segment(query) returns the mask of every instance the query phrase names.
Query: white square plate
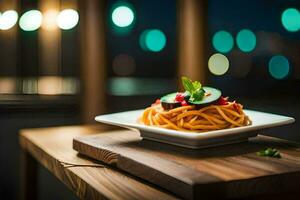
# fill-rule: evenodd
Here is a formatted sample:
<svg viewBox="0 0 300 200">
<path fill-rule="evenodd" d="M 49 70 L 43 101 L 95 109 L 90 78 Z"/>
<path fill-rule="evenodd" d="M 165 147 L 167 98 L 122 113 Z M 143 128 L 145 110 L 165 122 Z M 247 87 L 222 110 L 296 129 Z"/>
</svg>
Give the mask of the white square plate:
<svg viewBox="0 0 300 200">
<path fill-rule="evenodd" d="M 252 121 L 252 125 L 242 127 L 232 128 L 220 130 L 210 131 L 202 133 L 187 132 L 179 131 L 156 127 L 149 126 L 137 123 L 138 118 L 142 115 L 143 110 L 133 110 L 135 111 L 130 111 L 111 114 L 97 116 L 95 120 L 102 123 L 114 125 L 127 128 L 139 130 L 142 138 L 166 143 L 195 149 L 207 147 L 211 146 L 215 146 L 244 141 L 251 137 L 255 137 L 261 130 L 273 127 L 280 126 L 292 123 L 296 120 L 290 117 L 255 111 L 249 110 L 244 110 L 245 114 L 249 116 Z"/>
</svg>

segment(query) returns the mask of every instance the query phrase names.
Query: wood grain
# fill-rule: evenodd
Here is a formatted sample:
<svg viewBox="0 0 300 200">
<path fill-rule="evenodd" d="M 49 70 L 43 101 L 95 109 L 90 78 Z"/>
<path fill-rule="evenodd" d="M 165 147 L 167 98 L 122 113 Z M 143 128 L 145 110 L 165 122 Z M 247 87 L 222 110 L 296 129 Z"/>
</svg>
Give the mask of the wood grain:
<svg viewBox="0 0 300 200">
<path fill-rule="evenodd" d="M 72 141 L 74 137 L 87 136 L 96 133 L 101 133 L 111 129 L 111 127 L 103 126 L 75 126 L 73 127 L 67 127 L 47 128 L 22 130 L 20 134 L 20 144 L 23 150 L 30 153 L 30 154 L 65 184 L 82 199 L 178 199 L 173 195 L 169 194 L 169 193 L 149 184 L 121 172 L 104 164 L 88 158 L 84 156 L 79 156 L 77 152 L 72 149 Z"/>
<path fill-rule="evenodd" d="M 237 144 L 199 150 L 193 150 L 141 139 L 138 132 L 121 130 L 106 132 L 102 134 L 79 138 L 75 138 L 73 142 L 73 148 L 83 154 L 117 167 L 123 170 L 167 189 L 175 193 L 184 198 L 190 199 L 205 198 L 237 198 L 274 193 L 292 192 L 299 189 L 300 175 L 300 150 L 299 145 L 286 141 L 265 136 L 260 136 L 252 139 L 248 142 Z M 274 147 L 280 150 L 282 157 L 281 159 L 262 157 L 257 156 L 256 152 L 267 147 Z"/>
</svg>

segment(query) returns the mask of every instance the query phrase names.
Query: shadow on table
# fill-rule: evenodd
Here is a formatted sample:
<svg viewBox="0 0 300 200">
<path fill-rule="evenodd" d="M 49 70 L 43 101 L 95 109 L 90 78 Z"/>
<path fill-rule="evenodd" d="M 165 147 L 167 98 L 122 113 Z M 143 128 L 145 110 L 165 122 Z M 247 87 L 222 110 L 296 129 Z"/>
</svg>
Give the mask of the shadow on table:
<svg viewBox="0 0 300 200">
<path fill-rule="evenodd" d="M 290 143 L 285 142 L 285 140 L 270 138 L 271 137 L 259 135 L 258 137 L 251 138 L 247 141 L 239 143 L 224 145 L 215 147 L 211 147 L 200 149 L 190 149 L 182 147 L 172 145 L 159 142 L 143 139 L 139 141 L 135 141 L 124 143 L 122 143 L 122 146 L 132 148 L 138 149 L 159 153 L 166 154 L 183 157 L 189 157 L 193 159 L 208 158 L 226 157 L 237 156 L 254 153 L 269 147 L 276 148 L 282 150 L 287 147 L 291 148 L 292 146 L 296 148 L 296 144 L 294 145 Z"/>
</svg>

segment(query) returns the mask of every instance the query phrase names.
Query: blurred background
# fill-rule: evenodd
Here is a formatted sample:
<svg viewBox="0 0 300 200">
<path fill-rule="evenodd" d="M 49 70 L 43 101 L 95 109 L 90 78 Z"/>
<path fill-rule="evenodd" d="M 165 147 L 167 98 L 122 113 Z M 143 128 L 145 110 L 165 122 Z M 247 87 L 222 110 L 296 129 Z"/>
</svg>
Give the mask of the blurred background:
<svg viewBox="0 0 300 200">
<path fill-rule="evenodd" d="M 300 117 L 300 39 L 300 1 L 292 0 L 230 0 L 226 1 L 218 0 L 201 1 L 193 0 L 134 0 L 122 1 L 108 0 L 0 0 L 0 173 L 0 199 L 17 199 L 19 188 L 19 156 L 18 131 L 23 128 L 93 123 L 93 119 L 96 115 L 146 107 L 166 93 L 177 91 L 180 86 L 180 76 L 185 75 L 222 90 L 224 95 L 243 104 L 247 108 L 295 117 L 297 122 L 289 127 L 276 128 L 266 132 L 266 134 L 300 142 L 300 125 L 297 121 Z M 77 199 L 74 195 L 44 169 L 40 167 L 39 186 L 39 199 Z"/>
</svg>

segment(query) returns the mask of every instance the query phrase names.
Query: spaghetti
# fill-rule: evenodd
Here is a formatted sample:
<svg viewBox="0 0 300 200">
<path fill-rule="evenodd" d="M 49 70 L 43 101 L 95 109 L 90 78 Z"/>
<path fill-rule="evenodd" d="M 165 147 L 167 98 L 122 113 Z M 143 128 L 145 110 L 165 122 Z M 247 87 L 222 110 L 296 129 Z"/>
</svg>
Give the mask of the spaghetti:
<svg viewBox="0 0 300 200">
<path fill-rule="evenodd" d="M 160 102 L 158 102 L 150 107 L 146 108 L 141 117 L 140 122 L 146 125 L 159 127 L 176 130 L 183 131 L 201 132 L 231 128 L 245 126 L 250 125 L 251 121 L 247 115 L 243 111 L 243 106 L 235 102 L 229 102 L 225 105 L 209 105 L 200 109 L 196 109 L 194 105 L 183 106 L 167 110 L 163 108 Z"/>
</svg>

